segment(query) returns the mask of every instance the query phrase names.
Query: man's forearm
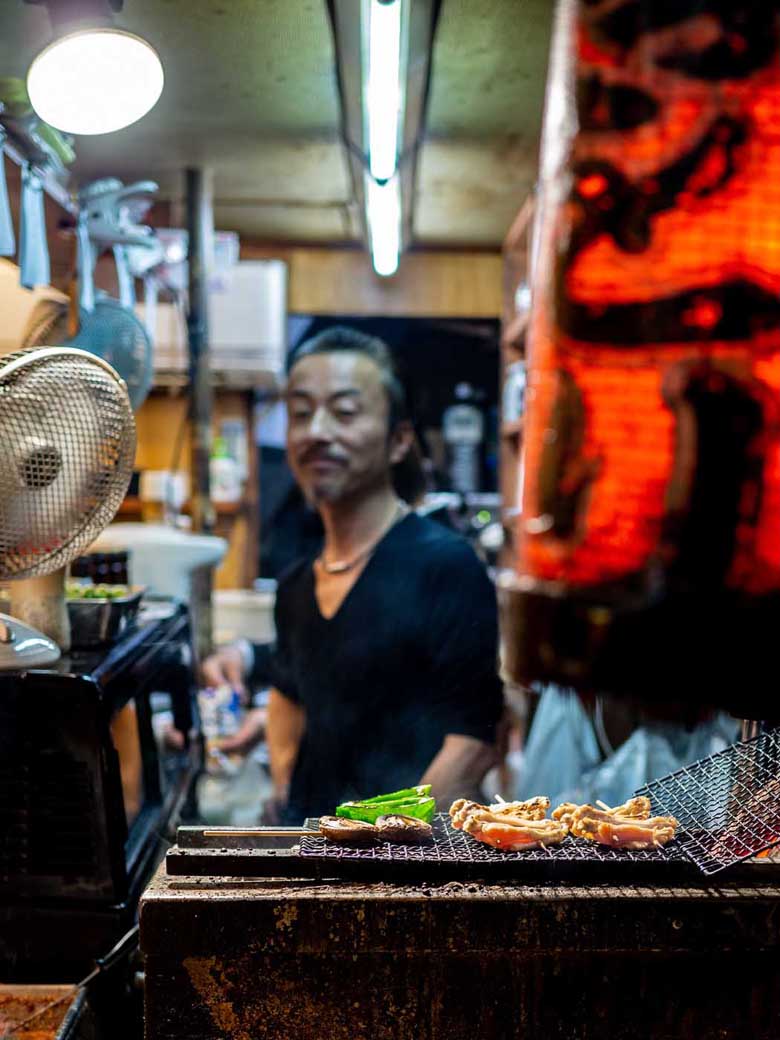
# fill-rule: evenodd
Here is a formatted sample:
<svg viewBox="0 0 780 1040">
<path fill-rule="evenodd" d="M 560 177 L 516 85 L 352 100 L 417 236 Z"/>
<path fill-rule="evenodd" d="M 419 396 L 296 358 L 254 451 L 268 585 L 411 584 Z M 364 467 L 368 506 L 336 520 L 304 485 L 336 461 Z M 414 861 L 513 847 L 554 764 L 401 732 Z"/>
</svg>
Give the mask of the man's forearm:
<svg viewBox="0 0 780 1040">
<path fill-rule="evenodd" d="M 431 762 L 421 779 L 421 783 L 431 783 L 434 795 L 445 810 L 451 801 L 460 797 L 476 799 L 479 795 L 479 786 L 486 773 L 498 760 L 495 747 L 473 737 L 451 734 L 446 737 L 442 747 Z"/>
<path fill-rule="evenodd" d="M 276 689 L 271 689 L 268 702 L 267 739 L 271 777 L 276 797 L 286 798 L 305 727 L 305 710 L 287 698 Z"/>
</svg>

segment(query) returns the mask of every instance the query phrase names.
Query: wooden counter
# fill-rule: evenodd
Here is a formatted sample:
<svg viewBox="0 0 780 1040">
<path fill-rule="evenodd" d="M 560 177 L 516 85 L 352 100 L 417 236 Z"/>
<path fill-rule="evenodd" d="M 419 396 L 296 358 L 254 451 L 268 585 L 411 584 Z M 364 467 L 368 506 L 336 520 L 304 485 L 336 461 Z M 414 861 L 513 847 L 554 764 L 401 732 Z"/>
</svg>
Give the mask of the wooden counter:
<svg viewBox="0 0 780 1040">
<path fill-rule="evenodd" d="M 451 883 L 418 885 L 261 879 L 169 878 L 160 870 L 142 900 L 141 941 L 146 960 L 146 1040 L 304 1040 L 532 1040 L 601 1040 L 742 1037 L 777 1040 L 780 1024 L 780 886 L 691 883 L 678 887 L 557 884 L 542 885 Z"/>
</svg>

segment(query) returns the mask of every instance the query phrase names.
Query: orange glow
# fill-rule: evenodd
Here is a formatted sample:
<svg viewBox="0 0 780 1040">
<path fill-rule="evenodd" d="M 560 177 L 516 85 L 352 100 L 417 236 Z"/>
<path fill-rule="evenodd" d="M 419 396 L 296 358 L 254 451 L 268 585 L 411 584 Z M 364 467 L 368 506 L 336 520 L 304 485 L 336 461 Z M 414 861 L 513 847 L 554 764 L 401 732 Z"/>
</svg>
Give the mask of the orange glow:
<svg viewBox="0 0 780 1040">
<path fill-rule="evenodd" d="M 541 186 L 543 222 L 529 343 L 528 410 L 525 423 L 523 511 L 518 569 L 524 577 L 561 581 L 575 589 L 675 571 L 694 584 L 706 568 L 706 546 L 723 585 L 753 595 L 780 591 L 780 51 L 780 15 L 766 34 L 722 13 L 723 5 L 710 4 L 713 13 L 686 23 L 682 0 L 678 22 L 632 37 L 630 19 L 612 18 L 603 5 L 580 4 L 575 49 L 578 79 L 588 87 L 580 99 L 580 129 L 571 141 L 568 168 Z M 733 62 L 718 79 L 708 50 Z M 568 197 L 560 186 L 571 177 Z"/>
</svg>

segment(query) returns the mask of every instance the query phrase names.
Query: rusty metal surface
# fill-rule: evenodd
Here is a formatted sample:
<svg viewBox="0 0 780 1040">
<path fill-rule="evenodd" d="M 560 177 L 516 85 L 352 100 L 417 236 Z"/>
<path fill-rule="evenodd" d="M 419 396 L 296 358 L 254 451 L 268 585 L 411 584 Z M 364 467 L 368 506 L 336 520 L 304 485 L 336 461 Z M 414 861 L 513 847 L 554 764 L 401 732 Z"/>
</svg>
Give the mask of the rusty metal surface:
<svg viewBox="0 0 780 1040">
<path fill-rule="evenodd" d="M 169 878 L 159 872 L 142 901 L 142 946 L 146 961 L 146 1040 L 258 1040 L 265 1037 L 394 1040 L 573 1038 L 747 1037 L 777 1040 L 780 1017 L 780 888 L 772 885 L 523 885 L 459 883 L 428 885 L 333 883 L 263 879 L 209 881 L 203 878 Z"/>
<path fill-rule="evenodd" d="M 20 985 L 0 984 L 0 1038 L 7 1037 L 17 1040 L 64 1040 L 72 1034 L 65 1019 L 73 1019 L 78 996 L 69 985 Z"/>
</svg>

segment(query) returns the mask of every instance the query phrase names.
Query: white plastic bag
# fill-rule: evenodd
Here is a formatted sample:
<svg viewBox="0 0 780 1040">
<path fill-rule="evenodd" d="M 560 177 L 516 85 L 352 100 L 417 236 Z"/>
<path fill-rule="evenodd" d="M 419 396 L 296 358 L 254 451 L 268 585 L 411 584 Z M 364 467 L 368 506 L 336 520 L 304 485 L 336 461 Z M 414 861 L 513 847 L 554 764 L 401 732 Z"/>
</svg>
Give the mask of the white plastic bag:
<svg viewBox="0 0 780 1040">
<path fill-rule="evenodd" d="M 581 801 L 582 781 L 603 759 L 592 723 L 575 693 L 551 684 L 545 688 L 535 713 L 524 751 L 516 796 L 523 799 L 546 793 L 553 805 L 566 800 Z"/>
<path fill-rule="evenodd" d="M 601 749 L 592 722 L 577 696 L 572 692 L 550 684 L 545 688 L 536 711 L 523 755 L 515 797 L 524 798 L 547 794 L 553 806 L 565 801 L 596 803 L 597 799 L 611 806 L 621 804 L 646 783 L 723 749 L 738 738 L 738 722 L 722 713 L 692 728 L 670 722 L 649 723 L 637 728 L 623 744 L 605 758 Z"/>
<path fill-rule="evenodd" d="M 611 806 L 622 804 L 639 788 L 684 766 L 721 750 L 738 738 L 738 723 L 724 714 L 719 715 L 690 729 L 677 723 L 657 722 L 646 724 L 636 729 L 620 747 L 602 762 L 586 772 L 581 781 L 583 800 L 592 804 L 598 799 Z"/>
</svg>

